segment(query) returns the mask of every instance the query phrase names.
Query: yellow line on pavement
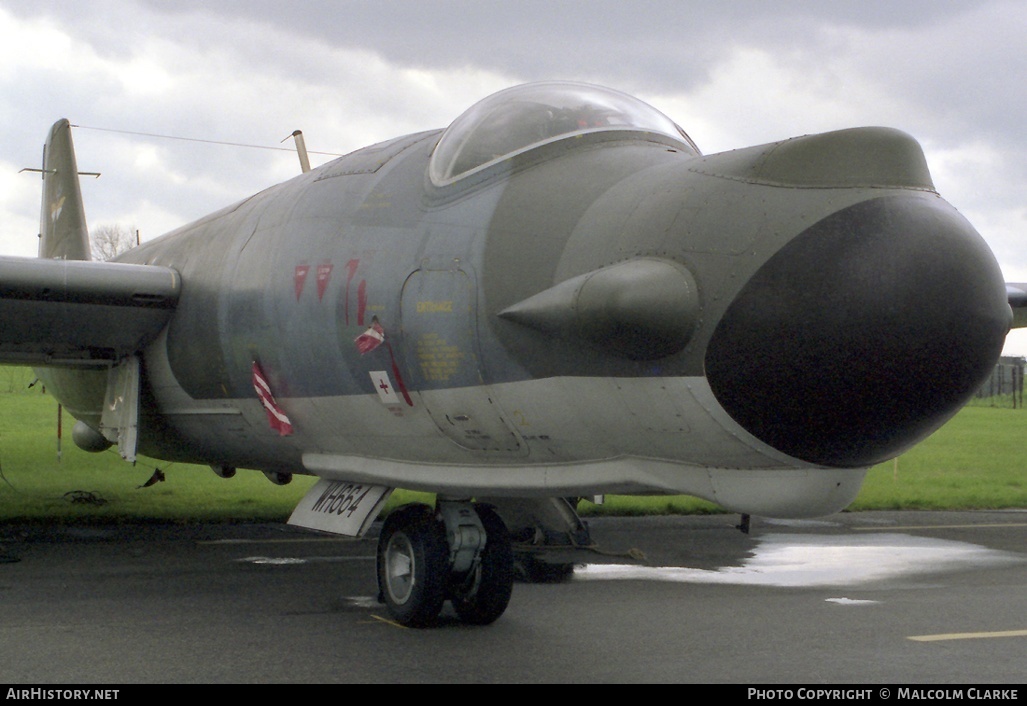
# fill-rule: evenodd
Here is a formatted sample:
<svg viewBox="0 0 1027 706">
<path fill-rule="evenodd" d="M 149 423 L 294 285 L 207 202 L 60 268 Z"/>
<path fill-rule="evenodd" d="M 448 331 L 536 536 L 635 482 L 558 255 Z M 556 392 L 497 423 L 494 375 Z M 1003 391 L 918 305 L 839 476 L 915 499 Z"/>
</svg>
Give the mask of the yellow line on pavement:
<svg viewBox="0 0 1027 706">
<path fill-rule="evenodd" d="M 372 613 L 370 617 L 379 622 L 383 623 L 399 628 L 404 629 L 408 629 L 407 627 L 397 622 Z"/>
<path fill-rule="evenodd" d="M 933 635 L 909 636 L 908 639 L 916 641 L 926 642 L 968 639 L 983 639 L 1009 637 L 1027 637 L 1027 630 L 1013 630 L 1009 631 L 985 632 L 957 633 L 941 634 Z"/>
</svg>

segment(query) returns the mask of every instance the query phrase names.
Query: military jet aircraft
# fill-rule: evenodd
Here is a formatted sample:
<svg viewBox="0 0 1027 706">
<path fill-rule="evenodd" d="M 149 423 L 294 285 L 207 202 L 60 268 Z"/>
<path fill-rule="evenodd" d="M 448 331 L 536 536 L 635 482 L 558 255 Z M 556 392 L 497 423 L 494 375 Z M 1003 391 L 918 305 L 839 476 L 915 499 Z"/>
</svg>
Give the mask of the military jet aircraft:
<svg viewBox="0 0 1027 706">
<path fill-rule="evenodd" d="M 381 598 L 396 621 L 413 626 L 431 625 L 448 600 L 465 622 L 487 625 L 502 615 L 512 594 L 514 552 L 587 543 L 587 528 L 574 511 L 573 499 L 600 494 L 692 494 L 743 514 L 804 518 L 837 512 L 855 498 L 867 468 L 905 451 L 946 422 L 989 376 L 1017 308 L 1019 325 L 1027 296 L 1024 286 L 1007 289 L 993 255 L 972 226 L 936 192 L 922 150 L 913 138 L 892 128 L 860 127 L 703 156 L 686 133 L 658 110 L 624 93 L 592 85 L 549 81 L 509 88 L 477 103 L 445 129 L 407 135 L 361 149 L 134 248 L 112 263 L 92 262 L 68 120 L 55 123 L 45 144 L 39 259 L 0 258 L 0 362 L 37 365 L 48 388 L 76 419 L 73 437 L 80 447 L 201 464 L 228 478 L 239 468 L 261 470 L 276 484 L 303 473 L 320 477 L 290 521 L 319 531 L 364 533 L 393 487 L 435 493 L 435 506 L 412 504 L 389 514 L 380 532 L 377 569 Z"/>
</svg>

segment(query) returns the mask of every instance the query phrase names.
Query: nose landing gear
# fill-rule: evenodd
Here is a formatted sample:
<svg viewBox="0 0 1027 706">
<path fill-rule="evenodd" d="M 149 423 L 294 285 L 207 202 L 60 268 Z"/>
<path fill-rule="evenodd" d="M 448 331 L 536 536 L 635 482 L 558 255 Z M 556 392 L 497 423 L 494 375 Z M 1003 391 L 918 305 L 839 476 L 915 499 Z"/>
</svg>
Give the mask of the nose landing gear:
<svg viewBox="0 0 1027 706">
<path fill-rule="evenodd" d="M 478 625 L 491 624 L 503 614 L 511 597 L 514 573 L 512 548 L 508 532 L 502 520 L 490 505 L 439 500 L 440 511 L 436 512 L 426 505 L 414 504 L 396 510 L 387 517 L 378 538 L 377 569 L 380 599 L 399 623 L 412 627 L 428 627 L 436 621 L 446 600 L 450 600 L 458 616 L 467 623 Z"/>
</svg>

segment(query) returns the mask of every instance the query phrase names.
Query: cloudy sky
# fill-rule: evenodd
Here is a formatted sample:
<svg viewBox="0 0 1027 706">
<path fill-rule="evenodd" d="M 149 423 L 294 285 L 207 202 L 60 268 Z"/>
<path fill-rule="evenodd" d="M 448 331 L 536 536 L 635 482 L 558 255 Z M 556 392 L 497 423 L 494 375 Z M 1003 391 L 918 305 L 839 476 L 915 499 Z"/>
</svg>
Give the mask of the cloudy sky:
<svg viewBox="0 0 1027 706">
<path fill-rule="evenodd" d="M 476 0 L 290 0 L 0 0 L 0 255 L 35 256 L 39 214 L 40 178 L 18 170 L 39 165 L 42 143 L 51 124 L 62 116 L 72 121 L 80 169 L 104 174 L 83 182 L 88 224 L 138 228 L 144 241 L 298 173 L 298 160 L 280 140 L 302 128 L 310 151 L 339 154 L 404 133 L 445 126 L 475 101 L 508 86 L 535 80 L 568 79 L 603 84 L 635 95 L 664 111 L 707 153 L 856 125 L 887 125 L 905 130 L 920 140 L 939 191 L 974 224 L 995 252 L 1008 281 L 1027 281 L 1027 51 L 1027 4 L 1019 0 L 967 1 L 929 0 L 794 1 Z M 1006 353 L 1027 356 L 1027 332 L 1010 336 Z M 315 165 L 332 157 L 314 154 Z M 202 142 L 145 136 L 193 138 Z"/>
</svg>

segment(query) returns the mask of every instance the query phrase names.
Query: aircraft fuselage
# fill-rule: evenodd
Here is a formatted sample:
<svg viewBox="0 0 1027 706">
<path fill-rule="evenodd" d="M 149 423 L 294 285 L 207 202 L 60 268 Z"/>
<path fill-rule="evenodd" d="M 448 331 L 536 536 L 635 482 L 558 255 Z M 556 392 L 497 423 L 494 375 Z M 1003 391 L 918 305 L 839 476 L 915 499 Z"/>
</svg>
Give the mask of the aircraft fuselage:
<svg viewBox="0 0 1027 706">
<path fill-rule="evenodd" d="M 590 546 L 588 529 L 575 512 L 576 498 L 606 493 L 693 494 L 745 515 L 804 517 L 831 514 L 853 501 L 868 467 L 901 454 L 952 417 L 989 376 L 1011 325 L 1027 325 L 1027 285 L 1005 286 L 994 256 L 970 224 L 936 193 L 921 147 L 904 132 L 858 127 L 705 156 L 675 123 L 641 101 L 603 87 L 556 82 L 513 87 L 478 102 L 444 130 L 414 134 L 356 151 L 123 254 L 119 263 L 92 263 L 69 121 L 54 124 L 44 150 L 40 259 L 0 258 L 0 362 L 40 365 L 47 386 L 77 419 L 72 435 L 80 447 L 97 452 L 117 443 L 120 455 L 207 464 L 226 478 L 238 468 L 257 468 L 278 484 L 304 473 L 320 476 L 289 521 L 312 530 L 354 535 L 365 533 L 395 487 L 435 493 L 433 505 L 412 503 L 388 513 L 376 546 L 379 598 L 403 625 L 431 626 L 447 600 L 464 623 L 483 625 L 500 618 L 510 601 L 515 570 L 547 580 L 574 570 L 567 552 Z"/>
<path fill-rule="evenodd" d="M 1009 320 L 998 266 L 974 231 L 936 194 L 916 143 L 894 130 L 864 129 L 700 157 L 659 136 L 631 131 L 586 134 L 541 146 L 441 187 L 425 176 L 438 133 L 421 133 L 362 149 L 124 254 L 124 262 L 170 267 L 182 274 L 182 295 L 168 328 L 144 351 L 140 451 L 157 458 L 358 480 L 459 494 L 558 495 L 606 492 L 684 492 L 758 515 L 814 515 L 836 511 L 852 501 L 866 468 L 904 450 L 948 420 L 997 355 Z M 629 271 L 590 315 L 580 315 L 581 297 L 570 297 L 567 311 L 537 321 L 503 312 L 562 282 L 629 263 L 680 269 L 689 300 L 603 313 L 643 286 Z M 255 394 L 251 371 L 256 360 L 294 426 L 290 436 L 275 435 Z M 70 405 L 74 415 L 95 423 L 104 387 L 98 376 L 89 398 Z M 376 321 L 384 332 L 384 343 L 362 355 L 354 341 Z M 954 373 L 958 380 L 925 406 L 928 376 Z M 624 319 L 689 319 L 660 342 L 658 325 Z M 866 150 L 899 157 L 884 167 L 863 157 Z M 840 164 L 811 164 L 808 155 L 825 151 Z M 798 254 L 783 264 L 779 254 L 789 247 Z M 951 339 L 965 348 L 953 355 Z"/>
</svg>

